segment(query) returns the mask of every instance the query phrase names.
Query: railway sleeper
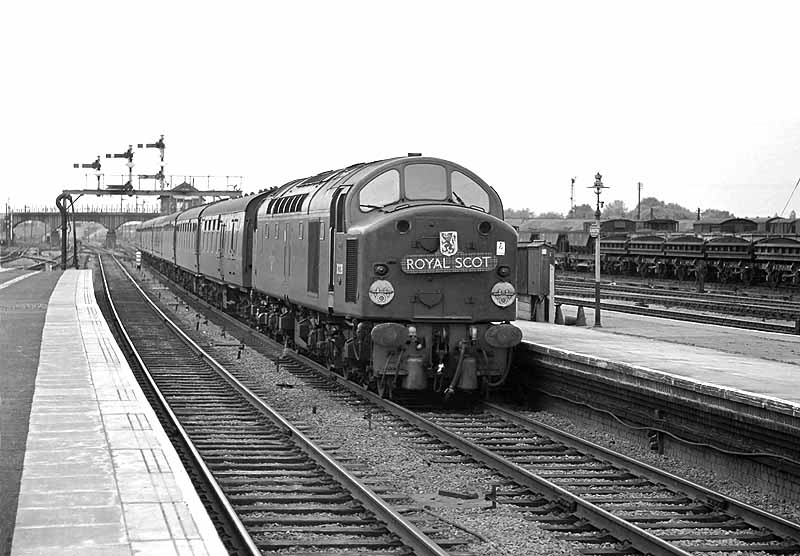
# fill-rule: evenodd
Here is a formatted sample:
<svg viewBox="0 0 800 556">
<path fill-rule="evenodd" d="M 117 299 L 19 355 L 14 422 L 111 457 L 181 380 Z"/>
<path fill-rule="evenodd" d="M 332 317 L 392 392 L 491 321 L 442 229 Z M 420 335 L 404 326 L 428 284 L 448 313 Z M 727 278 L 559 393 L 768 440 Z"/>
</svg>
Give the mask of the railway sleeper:
<svg viewBox="0 0 800 556">
<path fill-rule="evenodd" d="M 335 515 L 328 516 L 296 514 L 278 514 L 265 516 L 263 515 L 252 515 L 242 514 L 239 519 L 245 524 L 263 524 L 267 523 L 276 525 L 291 526 L 331 525 L 335 526 L 340 524 L 359 525 L 363 525 L 378 524 L 375 518 L 367 515 Z"/>
<path fill-rule="evenodd" d="M 765 533 L 757 532 L 749 534 L 738 534 L 734 537 L 729 534 L 721 533 L 688 533 L 678 534 L 659 535 L 659 538 L 669 542 L 689 540 L 703 540 L 707 541 L 716 540 L 725 540 L 734 539 L 741 542 L 762 543 L 777 541 L 783 542 L 781 538 L 771 533 Z"/>
<path fill-rule="evenodd" d="M 800 551 L 800 546 L 785 543 L 778 545 L 771 544 L 739 545 L 733 544 L 711 545 L 689 545 L 685 547 L 692 552 L 726 552 L 730 553 L 753 552 L 762 552 L 774 554 L 794 554 Z"/>
<path fill-rule="evenodd" d="M 331 504 L 348 503 L 353 501 L 352 496 L 346 493 L 334 494 L 329 495 L 325 494 L 311 493 L 303 494 L 299 493 L 294 495 L 286 493 L 280 494 L 270 492 L 269 499 L 270 504 Z M 227 497 L 231 502 L 236 504 L 257 503 L 264 500 L 264 495 L 235 495 Z"/>
<path fill-rule="evenodd" d="M 359 504 L 353 502 L 349 502 L 345 504 L 333 505 L 307 504 L 303 506 L 260 504 L 254 504 L 241 506 L 237 506 L 237 513 L 249 512 L 263 514 L 304 514 L 323 513 L 353 515 L 364 513 L 365 509 Z"/>
<path fill-rule="evenodd" d="M 280 539 L 265 539 L 258 537 L 253 539 L 259 549 L 267 549 L 271 550 L 280 549 L 291 549 L 301 547 L 313 547 L 335 549 L 362 548 L 367 547 L 395 547 L 402 546 L 400 540 L 393 537 L 383 540 L 356 537 L 354 538 L 332 539 L 320 538 L 306 540 L 302 538 Z M 292 554 L 297 554 L 293 549 Z"/>
<path fill-rule="evenodd" d="M 674 530 L 700 528 L 704 529 L 709 528 L 726 530 L 747 529 L 753 528 L 743 521 L 736 519 L 729 519 L 725 521 L 707 521 L 701 522 L 677 521 L 649 523 L 637 519 L 634 523 L 642 529 L 657 530 Z"/>
</svg>

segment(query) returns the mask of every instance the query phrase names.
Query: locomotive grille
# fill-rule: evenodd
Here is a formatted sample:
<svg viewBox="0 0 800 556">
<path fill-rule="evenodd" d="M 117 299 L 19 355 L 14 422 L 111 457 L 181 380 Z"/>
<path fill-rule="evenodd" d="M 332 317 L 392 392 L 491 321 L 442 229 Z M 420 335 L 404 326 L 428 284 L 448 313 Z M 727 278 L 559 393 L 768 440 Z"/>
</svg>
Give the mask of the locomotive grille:
<svg viewBox="0 0 800 556">
<path fill-rule="evenodd" d="M 358 270 L 358 239 L 346 239 L 346 245 L 345 278 L 345 302 L 356 302 Z"/>
</svg>

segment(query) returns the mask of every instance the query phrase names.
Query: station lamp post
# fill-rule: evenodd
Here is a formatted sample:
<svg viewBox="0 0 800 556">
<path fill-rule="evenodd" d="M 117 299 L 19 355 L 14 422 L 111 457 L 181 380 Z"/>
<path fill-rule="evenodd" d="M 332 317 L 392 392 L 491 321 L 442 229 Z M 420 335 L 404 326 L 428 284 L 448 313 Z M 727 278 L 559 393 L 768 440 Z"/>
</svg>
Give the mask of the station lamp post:
<svg viewBox="0 0 800 556">
<path fill-rule="evenodd" d="M 595 215 L 595 221 L 590 228 L 591 236 L 595 238 L 594 247 L 595 245 L 595 327 L 601 327 L 600 296 L 600 223 L 601 209 L 603 203 L 600 199 L 600 195 L 603 189 L 608 188 L 602 184 L 602 175 L 598 172 L 595 177 L 594 185 L 589 187 L 594 189 L 597 199 Z"/>
</svg>

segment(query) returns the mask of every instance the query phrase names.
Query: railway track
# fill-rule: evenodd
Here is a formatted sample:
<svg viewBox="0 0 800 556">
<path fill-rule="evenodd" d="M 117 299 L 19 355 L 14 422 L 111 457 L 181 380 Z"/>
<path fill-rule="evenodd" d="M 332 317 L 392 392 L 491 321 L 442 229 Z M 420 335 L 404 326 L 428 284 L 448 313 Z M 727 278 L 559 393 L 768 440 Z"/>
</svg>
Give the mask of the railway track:
<svg viewBox="0 0 800 556">
<path fill-rule="evenodd" d="M 497 494 L 497 501 L 521 506 L 536 521 L 544 513 L 544 527 L 561 531 L 566 539 L 597 546 L 619 538 L 642 552 L 654 554 L 731 553 L 742 554 L 800 554 L 800 526 L 578 438 L 533 421 L 500 406 L 485 404 L 481 410 L 469 415 L 427 411 L 421 415 L 429 424 L 419 421 L 425 430 L 506 476 L 513 477 L 520 488 L 510 488 Z M 571 514 L 555 521 L 549 515 L 548 504 L 559 504 Z"/>
<path fill-rule="evenodd" d="M 800 319 L 793 324 L 782 324 L 696 313 L 689 313 L 681 311 L 617 303 L 601 302 L 600 306 L 602 310 L 618 312 L 705 324 L 711 324 L 730 327 L 787 334 L 799 334 Z M 587 307 L 595 307 L 594 294 L 589 294 L 587 289 L 586 297 L 570 297 L 558 294 L 555 298 L 556 304 L 562 304 Z M 648 298 L 643 297 L 639 299 L 648 304 L 659 304 L 664 302 L 658 297 L 652 296 Z"/>
<path fill-rule="evenodd" d="M 24 257 L 28 250 L 28 248 L 21 247 L 23 248 L 17 248 L 6 254 L 7 255 L 0 256 L 0 264 L 6 264 L 13 261 L 18 259 Z"/>
<path fill-rule="evenodd" d="M 682 281 L 659 278 L 644 278 L 628 275 L 611 274 L 603 273 L 602 278 L 606 284 L 613 282 L 619 287 L 629 287 L 643 289 L 645 283 L 656 290 L 667 291 L 677 294 L 691 296 L 717 295 L 742 297 L 756 301 L 764 301 L 768 303 L 778 303 L 782 301 L 794 302 L 800 292 L 795 286 L 782 286 L 774 287 L 763 285 L 748 285 L 741 283 L 731 283 L 705 282 L 704 287 L 706 293 L 699 293 L 695 281 Z M 594 277 L 586 273 L 572 272 L 560 270 L 557 275 L 557 282 L 577 284 L 594 284 Z"/>
<path fill-rule="evenodd" d="M 130 347 L 169 416 L 176 420 L 168 427 L 182 432 L 182 441 L 194 457 L 195 474 L 202 474 L 202 483 L 210 486 L 208 495 L 216 498 L 214 506 L 226 514 L 218 517 L 227 533 L 229 548 L 243 554 L 278 553 L 290 550 L 292 554 L 310 555 L 336 551 L 341 554 L 398 555 L 418 554 L 443 556 L 448 553 L 394 510 L 313 442 L 297 427 L 282 418 L 204 351 L 136 288 L 132 287 L 130 276 L 119 265 L 100 262 L 110 299 L 130 342 Z"/>
<path fill-rule="evenodd" d="M 800 302 L 778 298 L 772 299 L 754 298 L 741 294 L 704 293 L 659 289 L 640 286 L 612 285 L 601 285 L 603 298 L 639 302 L 650 302 L 672 307 L 683 307 L 705 311 L 758 318 L 766 318 L 792 321 L 800 317 Z M 559 279 L 556 283 L 557 292 L 564 295 L 594 296 L 594 284 Z"/>
<path fill-rule="evenodd" d="M 431 457 L 469 464 L 477 462 L 506 478 L 493 499 L 498 503 L 512 505 L 545 528 L 559 532 L 564 539 L 583 544 L 581 552 L 587 554 L 624 554 L 683 555 L 703 553 L 766 554 L 800 554 L 800 526 L 574 437 L 535 423 L 498 406 L 487 405 L 474 413 L 445 412 L 428 408 L 414 410 L 386 401 L 300 357 L 285 367 L 310 384 L 330 390 L 332 380 L 355 396 L 365 399 L 398 420 L 402 436 L 419 450 L 429 452 Z M 257 342 L 268 343 L 262 336 L 226 315 L 219 315 L 230 329 L 237 329 Z"/>
</svg>

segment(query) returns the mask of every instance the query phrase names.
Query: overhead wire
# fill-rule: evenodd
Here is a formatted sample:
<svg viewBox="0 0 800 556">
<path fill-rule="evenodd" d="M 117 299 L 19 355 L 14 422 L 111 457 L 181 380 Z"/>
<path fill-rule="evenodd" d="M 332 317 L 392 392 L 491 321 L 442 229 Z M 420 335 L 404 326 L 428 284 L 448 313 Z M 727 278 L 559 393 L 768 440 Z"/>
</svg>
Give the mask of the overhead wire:
<svg viewBox="0 0 800 556">
<path fill-rule="evenodd" d="M 798 188 L 798 185 L 800 185 L 800 179 L 799 177 L 788 199 L 779 216 L 782 216 L 789 204 L 794 194 Z"/>
</svg>

